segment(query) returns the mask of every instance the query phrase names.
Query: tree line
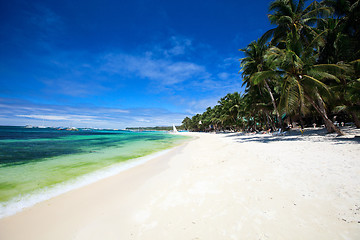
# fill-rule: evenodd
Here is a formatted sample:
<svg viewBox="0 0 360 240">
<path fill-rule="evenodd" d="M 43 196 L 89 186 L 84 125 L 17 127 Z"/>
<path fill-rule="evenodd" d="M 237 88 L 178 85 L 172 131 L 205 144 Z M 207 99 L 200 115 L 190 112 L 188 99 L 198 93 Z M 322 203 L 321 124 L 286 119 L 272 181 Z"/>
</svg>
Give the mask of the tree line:
<svg viewBox="0 0 360 240">
<path fill-rule="evenodd" d="M 240 70 L 245 91 L 241 95 L 237 92 L 228 94 L 219 100 L 216 106 L 207 108 L 204 113 L 195 115 L 191 118 L 187 117 L 182 122 L 185 129 L 192 131 L 233 130 L 260 130 L 269 129 L 276 130 L 297 122 L 302 128 L 310 124 L 324 124 L 329 133 L 334 132 L 343 135 L 337 123 L 341 121 L 351 121 L 360 129 L 360 96 L 360 0 L 332 0 L 314 1 L 309 3 L 305 0 L 275 0 L 270 3 L 268 17 L 271 24 L 276 26 L 263 34 L 261 38 L 250 43 L 246 48 L 240 49 L 244 54 L 244 58 L 240 59 Z"/>
</svg>

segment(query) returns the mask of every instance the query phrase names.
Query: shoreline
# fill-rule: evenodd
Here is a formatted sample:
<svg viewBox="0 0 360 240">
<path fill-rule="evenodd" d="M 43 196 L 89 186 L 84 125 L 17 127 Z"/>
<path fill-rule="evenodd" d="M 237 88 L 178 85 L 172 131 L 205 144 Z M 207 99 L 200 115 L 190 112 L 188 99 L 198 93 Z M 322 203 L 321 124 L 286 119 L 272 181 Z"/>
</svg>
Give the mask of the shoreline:
<svg viewBox="0 0 360 240">
<path fill-rule="evenodd" d="M 27 194 L 21 195 L 13 198 L 8 201 L 0 203 L 0 220 L 18 213 L 24 210 L 42 202 L 46 201 L 63 194 L 86 186 L 121 173 L 121 172 L 126 171 L 134 167 L 144 164 L 152 159 L 160 157 L 166 154 L 176 148 L 184 144 L 191 139 L 187 140 L 182 140 L 183 142 L 167 149 L 161 150 L 142 157 L 127 160 L 86 174 L 64 182 L 56 184 L 53 186 L 39 189 Z"/>
<path fill-rule="evenodd" d="M 344 140 L 324 141 L 319 138 L 299 140 L 295 137 L 267 137 L 260 135 L 252 136 L 233 134 L 182 133 L 195 138 L 150 161 L 112 176 L 40 203 L 17 214 L 0 220 L 0 235 L 1 239 L 43 239 L 175 239 L 345 239 L 358 239 L 360 235 L 360 209 L 358 204 L 360 197 L 360 165 L 358 158 L 360 151 L 359 144 Z"/>
</svg>

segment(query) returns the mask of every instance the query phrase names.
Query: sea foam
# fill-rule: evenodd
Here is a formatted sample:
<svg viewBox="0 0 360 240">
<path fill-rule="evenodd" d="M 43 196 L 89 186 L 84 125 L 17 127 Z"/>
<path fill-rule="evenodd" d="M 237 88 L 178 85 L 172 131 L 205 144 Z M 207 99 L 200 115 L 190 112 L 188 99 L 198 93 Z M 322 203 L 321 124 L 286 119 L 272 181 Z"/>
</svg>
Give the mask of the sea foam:
<svg viewBox="0 0 360 240">
<path fill-rule="evenodd" d="M 45 201 L 57 196 L 75 189 L 77 189 L 95 182 L 108 177 L 113 176 L 121 172 L 134 167 L 142 164 L 150 160 L 168 153 L 171 149 L 164 150 L 142 157 L 125 161 L 93 172 L 59 184 L 55 184 L 54 186 L 42 188 L 31 193 L 17 196 L 8 201 L 0 203 L 0 218 L 2 218 L 13 215 L 40 202 Z"/>
</svg>

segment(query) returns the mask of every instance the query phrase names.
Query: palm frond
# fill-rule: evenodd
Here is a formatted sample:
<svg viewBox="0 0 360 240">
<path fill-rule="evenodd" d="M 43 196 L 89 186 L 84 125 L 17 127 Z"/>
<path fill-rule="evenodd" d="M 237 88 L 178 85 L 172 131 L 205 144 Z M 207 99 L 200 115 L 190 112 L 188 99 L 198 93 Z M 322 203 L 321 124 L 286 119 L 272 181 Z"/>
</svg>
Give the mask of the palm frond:
<svg viewBox="0 0 360 240">
<path fill-rule="evenodd" d="M 320 71 L 313 69 L 311 69 L 307 71 L 307 74 L 317 79 L 336 80 L 335 81 L 339 83 L 340 82 L 339 78 L 334 75 L 327 72 Z"/>
<path fill-rule="evenodd" d="M 278 73 L 276 71 L 268 70 L 270 71 L 266 71 L 258 72 L 254 73 L 250 78 L 250 80 L 253 85 L 257 85 L 262 83 L 267 79 L 275 77 Z"/>
<path fill-rule="evenodd" d="M 282 90 L 281 96 L 279 104 L 279 108 L 281 112 L 281 113 L 285 113 L 290 112 L 297 108 L 299 105 L 299 93 L 296 88 L 293 81 L 291 81 L 291 78 L 287 78 L 287 79 L 284 83 Z"/>
<path fill-rule="evenodd" d="M 338 105 L 340 106 L 336 106 L 333 110 L 334 112 L 338 113 L 342 111 L 346 111 L 347 110 L 347 106 L 345 105 Z"/>
<path fill-rule="evenodd" d="M 299 0 L 298 3 L 298 7 L 297 5 L 296 12 L 298 13 L 303 11 L 305 4 L 306 0 Z"/>
<path fill-rule="evenodd" d="M 290 25 L 292 22 L 292 18 L 289 16 L 280 16 L 282 17 L 278 18 L 277 24 L 282 25 L 288 25 L 286 24 Z"/>
<path fill-rule="evenodd" d="M 312 66 L 313 69 L 318 71 L 327 72 L 336 75 L 346 73 L 352 73 L 353 71 L 353 70 L 350 65 L 346 64 L 319 64 Z"/>
<path fill-rule="evenodd" d="M 329 90 L 328 86 L 319 80 L 311 76 L 307 75 L 303 75 L 304 80 L 310 80 L 309 85 L 312 86 L 310 85 L 314 86 L 319 87 L 327 91 L 329 91 Z"/>
<path fill-rule="evenodd" d="M 272 2 L 271 3 L 269 7 L 269 11 L 275 11 L 280 12 L 284 15 L 291 15 L 292 9 L 291 11 L 291 7 L 288 3 L 289 1 L 280 0 L 276 0 Z"/>
</svg>

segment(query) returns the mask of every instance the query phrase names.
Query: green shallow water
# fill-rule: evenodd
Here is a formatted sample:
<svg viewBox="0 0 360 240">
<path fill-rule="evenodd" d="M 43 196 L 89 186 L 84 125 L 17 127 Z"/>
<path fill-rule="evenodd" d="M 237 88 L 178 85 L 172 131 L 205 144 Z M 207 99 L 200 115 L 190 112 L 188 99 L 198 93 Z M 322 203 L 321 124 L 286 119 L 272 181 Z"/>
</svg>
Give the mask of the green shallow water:
<svg viewBox="0 0 360 240">
<path fill-rule="evenodd" d="M 141 133 L 110 131 L 87 132 L 85 133 L 61 132 L 53 130 L 38 130 L 16 129 L 16 133 L 10 132 L 4 133 L 5 130 L 0 128 L 0 202 L 6 202 L 14 198 L 18 198 L 36 191 L 54 186 L 107 167 L 132 159 L 145 156 L 153 153 L 173 147 L 182 143 L 186 137 L 159 132 L 145 132 Z M 26 133 L 21 135 L 21 130 Z"/>
</svg>

